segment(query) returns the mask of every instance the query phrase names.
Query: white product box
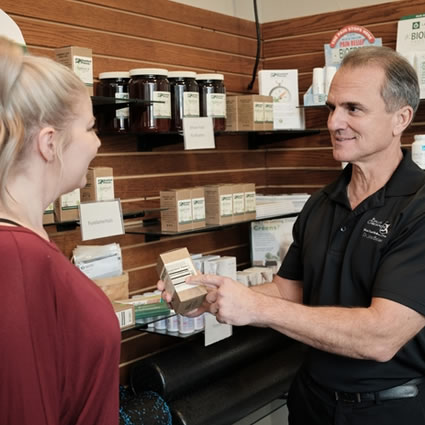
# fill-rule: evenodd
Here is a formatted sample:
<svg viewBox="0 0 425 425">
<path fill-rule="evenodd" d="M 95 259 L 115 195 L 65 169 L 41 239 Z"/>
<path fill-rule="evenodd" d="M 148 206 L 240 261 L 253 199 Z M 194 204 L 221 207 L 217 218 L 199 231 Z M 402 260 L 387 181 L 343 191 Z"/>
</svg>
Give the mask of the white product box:
<svg viewBox="0 0 425 425">
<path fill-rule="evenodd" d="M 304 110 L 296 107 L 299 107 L 298 78 L 298 70 L 294 69 L 288 70 L 262 70 L 258 72 L 259 90 L 260 95 L 273 96 L 273 129 L 305 129 L 304 114 Z"/>
</svg>

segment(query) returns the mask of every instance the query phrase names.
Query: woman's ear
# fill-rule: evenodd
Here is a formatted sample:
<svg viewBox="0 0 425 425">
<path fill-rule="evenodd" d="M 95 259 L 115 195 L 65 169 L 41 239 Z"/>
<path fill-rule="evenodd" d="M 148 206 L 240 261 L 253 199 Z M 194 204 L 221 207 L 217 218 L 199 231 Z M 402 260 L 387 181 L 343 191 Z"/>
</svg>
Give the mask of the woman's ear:
<svg viewBox="0 0 425 425">
<path fill-rule="evenodd" d="M 406 105 L 399 109 L 395 114 L 395 124 L 393 128 L 393 134 L 394 136 L 398 136 L 402 134 L 404 130 L 408 127 L 412 120 L 414 115 L 413 110 L 411 107 Z"/>
<path fill-rule="evenodd" d="M 52 162 L 55 160 L 57 151 L 56 148 L 56 142 L 55 138 L 56 132 L 52 127 L 44 127 L 39 131 L 37 139 L 37 147 L 39 152 L 43 158 L 47 162 Z"/>
</svg>

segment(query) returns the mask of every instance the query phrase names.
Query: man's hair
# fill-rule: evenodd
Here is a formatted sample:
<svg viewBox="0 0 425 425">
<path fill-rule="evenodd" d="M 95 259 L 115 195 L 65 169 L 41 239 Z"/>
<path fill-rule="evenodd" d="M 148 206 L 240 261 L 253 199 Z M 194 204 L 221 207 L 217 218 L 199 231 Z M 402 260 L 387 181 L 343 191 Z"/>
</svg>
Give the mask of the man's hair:
<svg viewBox="0 0 425 425">
<path fill-rule="evenodd" d="M 407 105 L 411 106 L 415 114 L 419 104 L 420 92 L 417 75 L 415 70 L 405 58 L 392 49 L 387 47 L 382 47 L 370 46 L 356 49 L 347 54 L 342 61 L 341 68 L 346 68 L 350 67 L 354 68 L 371 65 L 375 65 L 379 67 L 384 71 L 385 79 L 382 85 L 380 93 L 386 105 L 387 112 L 394 112 L 402 107 Z"/>
</svg>

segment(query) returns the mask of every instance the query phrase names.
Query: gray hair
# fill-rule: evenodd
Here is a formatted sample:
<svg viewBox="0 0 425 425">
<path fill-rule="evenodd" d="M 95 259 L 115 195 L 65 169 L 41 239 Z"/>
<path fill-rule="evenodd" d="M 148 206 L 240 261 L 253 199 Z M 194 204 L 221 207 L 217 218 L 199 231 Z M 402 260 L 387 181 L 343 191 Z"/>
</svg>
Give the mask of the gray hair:
<svg viewBox="0 0 425 425">
<path fill-rule="evenodd" d="M 347 54 L 342 61 L 341 68 L 350 67 L 359 67 L 369 65 L 376 65 L 383 69 L 385 75 L 385 79 L 381 88 L 381 95 L 386 105 L 387 112 L 394 112 L 402 107 L 407 105 L 411 106 L 415 114 L 419 105 L 420 97 L 420 90 L 416 71 L 405 58 L 392 49 L 387 47 L 368 46 L 356 49 Z"/>
</svg>

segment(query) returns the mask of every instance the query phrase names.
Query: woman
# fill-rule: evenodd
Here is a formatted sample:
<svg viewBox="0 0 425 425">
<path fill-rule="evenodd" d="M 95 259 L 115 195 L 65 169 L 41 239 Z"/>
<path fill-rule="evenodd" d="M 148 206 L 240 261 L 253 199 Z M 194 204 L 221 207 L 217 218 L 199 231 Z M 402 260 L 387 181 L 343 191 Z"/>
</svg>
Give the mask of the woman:
<svg viewBox="0 0 425 425">
<path fill-rule="evenodd" d="M 43 212 L 48 205 L 62 194 L 85 185 L 88 165 L 95 156 L 100 143 L 94 131 L 94 120 L 90 98 L 84 85 L 72 71 L 47 58 L 24 55 L 21 48 L 0 37 L 0 348 L 0 424 L 17 425 L 118 425 L 118 373 L 120 338 L 118 323 L 110 303 L 101 290 L 67 260 L 54 244 L 50 242 L 42 224 Z"/>
</svg>

